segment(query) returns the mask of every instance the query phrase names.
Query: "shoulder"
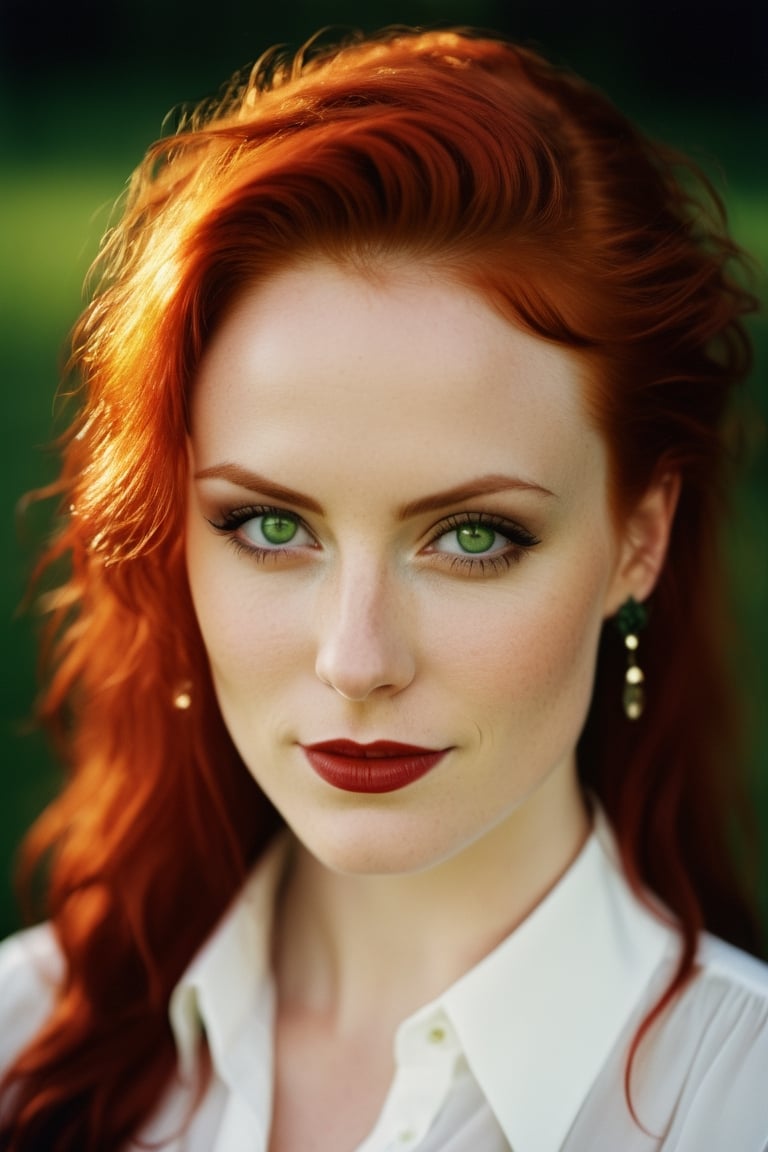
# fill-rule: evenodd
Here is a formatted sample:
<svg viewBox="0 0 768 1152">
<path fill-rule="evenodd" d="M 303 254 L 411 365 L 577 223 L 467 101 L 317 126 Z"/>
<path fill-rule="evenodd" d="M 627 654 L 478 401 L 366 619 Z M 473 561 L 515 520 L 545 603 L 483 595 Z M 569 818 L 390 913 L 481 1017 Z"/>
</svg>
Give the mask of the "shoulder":
<svg viewBox="0 0 768 1152">
<path fill-rule="evenodd" d="M 63 957 L 51 925 L 43 924 L 10 937 L 0 944 L 0 1074 L 30 1040 L 51 1012 L 64 970 Z"/>
<path fill-rule="evenodd" d="M 638 1031 L 670 984 L 679 960 L 679 940 L 675 941 L 651 980 L 612 1057 L 608 1059 L 585 1101 L 564 1148 L 571 1152 L 608 1148 L 631 1152 L 722 1152 L 768 1152 L 768 966 L 718 939 L 701 937 L 693 977 L 644 1031 Z"/>
<path fill-rule="evenodd" d="M 768 964 L 753 956 L 716 937 L 704 934 L 701 939 L 697 955 L 697 964 L 699 972 L 705 981 L 718 983 L 753 997 L 758 1001 L 768 1002 Z"/>
<path fill-rule="evenodd" d="M 768 965 L 722 940 L 705 935 L 701 941 L 697 956 L 695 975 L 682 998 L 682 1005 L 696 1031 L 705 1031 L 712 1039 L 719 1037 L 719 1041 L 742 1053 L 741 1061 L 746 1061 L 752 1051 L 768 1066 Z"/>
<path fill-rule="evenodd" d="M 652 1032 L 652 1079 L 661 1076 L 665 1083 L 655 1085 L 660 1094 L 677 1084 L 675 1111 L 671 1134 L 679 1139 L 683 1152 L 695 1146 L 694 1136 L 701 1141 L 697 1147 L 756 1149 L 768 1148 L 768 1095 L 765 1090 L 768 1065 L 768 965 L 718 939 L 706 935 L 700 941 L 695 975 Z"/>
</svg>

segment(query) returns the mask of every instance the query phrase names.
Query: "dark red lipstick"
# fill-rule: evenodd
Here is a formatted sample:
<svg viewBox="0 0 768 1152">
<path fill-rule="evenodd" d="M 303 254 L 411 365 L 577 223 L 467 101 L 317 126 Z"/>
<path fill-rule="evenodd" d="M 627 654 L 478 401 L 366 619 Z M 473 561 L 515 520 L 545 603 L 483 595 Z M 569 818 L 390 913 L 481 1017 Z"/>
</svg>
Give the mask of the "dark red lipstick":
<svg viewBox="0 0 768 1152">
<path fill-rule="evenodd" d="M 384 793 L 398 790 L 416 781 L 436 766 L 449 749 L 436 750 L 388 741 L 378 741 L 362 745 L 345 738 L 301 746 L 312 768 L 327 783 L 344 791 L 363 793 Z"/>
</svg>

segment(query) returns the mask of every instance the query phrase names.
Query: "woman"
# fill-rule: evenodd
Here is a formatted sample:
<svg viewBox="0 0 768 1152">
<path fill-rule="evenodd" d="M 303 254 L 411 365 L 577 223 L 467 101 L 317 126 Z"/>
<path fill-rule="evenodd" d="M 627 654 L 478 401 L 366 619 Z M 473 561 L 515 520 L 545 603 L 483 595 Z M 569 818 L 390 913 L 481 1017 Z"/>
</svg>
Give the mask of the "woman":
<svg viewBox="0 0 768 1152">
<path fill-rule="evenodd" d="M 703 207 L 674 175 L 675 159 L 646 142 L 599 94 L 525 50 L 464 33 L 387 35 L 291 64 L 275 58 L 149 153 L 102 253 L 103 281 L 75 334 L 74 363 L 85 383 L 58 487 L 66 509 L 45 565 L 71 564 L 64 586 L 50 595 L 50 675 L 42 709 L 72 770 L 70 784 L 27 839 L 27 868 L 49 858 L 48 923 L 5 944 L 2 962 L 3 1149 L 114 1149 L 155 1144 L 183 1149 L 359 1150 L 765 1149 L 768 1111 L 760 1085 L 768 1055 L 768 980 L 764 966 L 709 933 L 755 950 L 755 922 L 728 849 L 736 792 L 715 543 L 727 399 L 749 363 L 741 317 L 753 304 L 731 271 L 736 255 L 713 206 Z"/>
</svg>

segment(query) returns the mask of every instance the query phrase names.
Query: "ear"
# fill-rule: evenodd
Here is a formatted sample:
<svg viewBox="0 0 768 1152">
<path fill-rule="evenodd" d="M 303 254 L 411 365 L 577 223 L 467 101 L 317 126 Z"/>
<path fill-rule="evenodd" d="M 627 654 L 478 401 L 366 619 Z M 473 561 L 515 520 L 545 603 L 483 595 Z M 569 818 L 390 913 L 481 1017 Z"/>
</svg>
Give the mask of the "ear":
<svg viewBox="0 0 768 1152">
<path fill-rule="evenodd" d="M 668 473 L 650 486 L 626 519 L 620 534 L 618 558 L 606 601 L 606 616 L 613 615 L 629 596 L 640 602 L 644 601 L 653 591 L 664 563 L 680 491 L 680 475 Z"/>
</svg>

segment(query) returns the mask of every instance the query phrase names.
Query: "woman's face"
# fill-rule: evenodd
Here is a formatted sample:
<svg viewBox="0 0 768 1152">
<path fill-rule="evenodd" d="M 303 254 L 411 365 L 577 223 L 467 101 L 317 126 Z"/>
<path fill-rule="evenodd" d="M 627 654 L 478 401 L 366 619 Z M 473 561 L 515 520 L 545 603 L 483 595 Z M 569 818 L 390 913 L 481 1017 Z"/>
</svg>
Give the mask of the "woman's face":
<svg viewBox="0 0 768 1152">
<path fill-rule="evenodd" d="M 342 871 L 408 872 L 447 860 L 525 813 L 545 788 L 552 798 L 575 787 L 574 749 L 587 712 L 601 622 L 623 599 L 620 553 L 608 509 L 605 447 L 584 414 L 577 363 L 570 353 L 515 329 L 476 294 L 413 263 L 373 277 L 321 261 L 284 271 L 243 294 L 223 321 L 203 361 L 192 399 L 188 564 L 192 592 L 223 716 L 246 765 L 301 841 L 326 865 Z M 371 759 L 341 741 L 365 745 L 385 741 L 427 749 L 435 755 L 398 753 Z"/>
</svg>

